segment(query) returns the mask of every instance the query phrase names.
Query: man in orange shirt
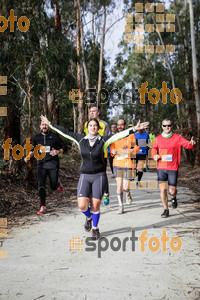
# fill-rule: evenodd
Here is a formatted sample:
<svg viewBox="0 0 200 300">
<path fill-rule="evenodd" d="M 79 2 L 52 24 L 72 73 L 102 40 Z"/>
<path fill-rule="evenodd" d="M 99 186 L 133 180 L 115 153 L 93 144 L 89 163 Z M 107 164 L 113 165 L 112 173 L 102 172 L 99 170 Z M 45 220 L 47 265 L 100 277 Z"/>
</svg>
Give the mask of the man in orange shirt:
<svg viewBox="0 0 200 300">
<path fill-rule="evenodd" d="M 113 166 L 114 174 L 116 178 L 117 186 L 117 195 L 119 203 L 119 208 L 117 213 L 121 215 L 124 211 L 123 198 L 123 188 L 126 194 L 126 203 L 131 205 L 132 199 L 130 192 L 130 179 L 135 178 L 135 171 L 134 160 L 130 160 L 139 150 L 139 146 L 136 145 L 136 140 L 134 134 L 132 134 L 116 142 L 111 144 L 111 155 L 114 155 Z M 118 119 L 117 126 L 118 132 L 124 131 L 126 127 L 126 123 L 124 119 Z M 124 186 L 123 183 L 123 178 L 124 180 Z"/>
</svg>

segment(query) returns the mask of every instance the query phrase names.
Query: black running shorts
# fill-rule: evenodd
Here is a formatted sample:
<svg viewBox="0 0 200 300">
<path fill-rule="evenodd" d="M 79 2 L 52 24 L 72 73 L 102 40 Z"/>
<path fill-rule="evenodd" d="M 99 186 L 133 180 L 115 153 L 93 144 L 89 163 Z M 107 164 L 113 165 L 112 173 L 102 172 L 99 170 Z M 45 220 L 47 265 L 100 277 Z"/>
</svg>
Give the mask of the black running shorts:
<svg viewBox="0 0 200 300">
<path fill-rule="evenodd" d="M 90 198 L 90 197 L 98 199 L 101 199 L 105 191 L 108 184 L 108 180 L 107 177 L 106 172 L 99 172 L 101 173 L 93 174 L 81 174 L 81 175 L 79 179 L 77 193 L 77 197 L 85 197 Z"/>
<path fill-rule="evenodd" d="M 135 159 L 137 164 L 139 162 L 137 161 L 144 160 L 145 162 L 147 155 L 145 154 L 140 154 L 136 155 L 136 158 Z"/>
<path fill-rule="evenodd" d="M 159 169 L 158 171 L 157 169 L 158 181 L 168 181 L 168 185 L 175 186 L 177 186 L 178 175 L 178 171 L 174 171 L 170 170 Z"/>
</svg>

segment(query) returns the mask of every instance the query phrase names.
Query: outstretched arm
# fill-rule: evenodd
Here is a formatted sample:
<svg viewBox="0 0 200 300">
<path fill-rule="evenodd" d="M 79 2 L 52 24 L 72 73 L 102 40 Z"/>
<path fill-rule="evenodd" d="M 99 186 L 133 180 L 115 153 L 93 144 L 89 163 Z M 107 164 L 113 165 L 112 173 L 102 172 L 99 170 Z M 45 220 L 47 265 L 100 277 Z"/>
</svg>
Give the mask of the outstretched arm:
<svg viewBox="0 0 200 300">
<path fill-rule="evenodd" d="M 180 137 L 179 142 L 181 146 L 187 149 L 194 149 L 196 145 L 196 143 L 193 136 L 192 137 L 190 141 L 187 140 L 181 136 Z"/>
<path fill-rule="evenodd" d="M 41 115 L 41 121 L 42 121 L 48 125 L 51 129 L 55 131 L 62 136 L 67 139 L 69 139 L 74 142 L 79 146 L 79 143 L 78 143 L 84 136 L 85 135 L 74 133 L 75 132 L 71 132 L 62 127 L 52 123 L 48 120 L 46 116 Z"/>
<path fill-rule="evenodd" d="M 129 135 L 130 133 L 130 131 L 134 131 L 146 128 L 149 124 L 149 122 L 145 122 L 141 123 L 140 121 L 140 119 L 135 127 L 132 127 L 123 131 L 112 136 L 107 140 L 104 146 L 104 152 L 105 152 L 108 146 L 113 143 Z"/>
</svg>

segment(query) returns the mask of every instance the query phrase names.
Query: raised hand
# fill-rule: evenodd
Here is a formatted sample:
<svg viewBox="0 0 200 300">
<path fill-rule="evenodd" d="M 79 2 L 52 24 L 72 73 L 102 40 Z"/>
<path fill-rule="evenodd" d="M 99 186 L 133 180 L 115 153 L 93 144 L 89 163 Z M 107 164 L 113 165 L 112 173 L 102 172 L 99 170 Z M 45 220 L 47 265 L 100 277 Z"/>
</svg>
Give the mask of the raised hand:
<svg viewBox="0 0 200 300">
<path fill-rule="evenodd" d="M 193 147 L 196 143 L 193 136 L 192 137 L 189 143 L 189 145 L 190 143 Z"/>
<path fill-rule="evenodd" d="M 141 123 L 140 120 L 139 120 L 137 124 L 134 128 L 135 130 L 139 130 L 144 129 L 149 125 L 149 122 L 145 122 Z"/>
<path fill-rule="evenodd" d="M 51 122 L 47 119 L 46 114 L 45 116 L 41 115 L 40 117 L 42 122 L 43 122 L 49 126 Z"/>
</svg>

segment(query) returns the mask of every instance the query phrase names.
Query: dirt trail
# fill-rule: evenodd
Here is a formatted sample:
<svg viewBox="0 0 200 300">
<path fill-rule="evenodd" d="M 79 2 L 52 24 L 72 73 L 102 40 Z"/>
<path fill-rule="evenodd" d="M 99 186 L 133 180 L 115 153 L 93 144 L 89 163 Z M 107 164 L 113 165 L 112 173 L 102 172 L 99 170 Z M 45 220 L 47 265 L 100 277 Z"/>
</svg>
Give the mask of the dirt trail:
<svg viewBox="0 0 200 300">
<path fill-rule="evenodd" d="M 85 244 L 90 242 L 87 238 L 91 234 L 85 232 L 83 227 L 84 219 L 77 208 L 60 209 L 42 216 L 35 215 L 23 218 L 21 222 L 24 225 L 13 228 L 8 231 L 8 236 L 4 241 L 0 250 L 7 249 L 7 259 L 0 258 L 0 299 L 7 300 L 19 299 L 28 300 L 44 299 L 48 300 L 59 299 L 151 299 L 200 299 L 200 210 L 197 206 L 196 197 L 188 188 L 179 187 L 178 201 L 179 207 L 175 210 L 170 209 L 170 217 L 166 219 L 161 218 L 162 208 L 158 190 L 140 189 L 132 190 L 133 202 L 130 206 L 126 205 L 124 215 L 117 215 L 116 211 L 118 206 L 116 195 L 115 179 L 109 179 L 110 183 L 111 203 L 106 207 L 102 206 L 100 224 L 101 235 L 105 238 L 91 244 Z M 79 237 L 83 241 L 83 245 L 74 245 L 74 249 L 83 249 L 83 251 L 75 251 L 69 248 L 69 241 Z M 143 253 L 141 249 L 141 241 L 133 239 L 134 235 L 139 238 L 146 229 L 146 239 Z M 162 251 L 162 243 L 161 238 L 164 229 L 169 239 L 166 243 L 166 252 Z M 180 243 L 173 243 L 173 239 L 176 235 L 182 243 L 182 248 L 176 252 L 172 250 L 173 246 L 178 247 Z M 145 173 L 142 180 L 156 180 L 156 173 Z M 153 253 L 152 249 L 157 246 L 158 250 Z"/>
</svg>

